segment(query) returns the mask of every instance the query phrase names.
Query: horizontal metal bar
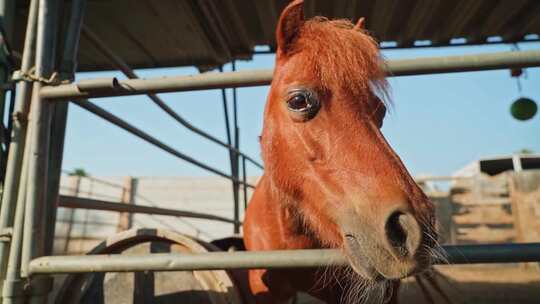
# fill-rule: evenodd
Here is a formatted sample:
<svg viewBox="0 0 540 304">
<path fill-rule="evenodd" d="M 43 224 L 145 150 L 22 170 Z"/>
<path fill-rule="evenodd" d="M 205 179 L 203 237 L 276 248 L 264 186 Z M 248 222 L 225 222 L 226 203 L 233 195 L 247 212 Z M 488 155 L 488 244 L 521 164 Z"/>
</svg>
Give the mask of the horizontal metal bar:
<svg viewBox="0 0 540 304">
<path fill-rule="evenodd" d="M 141 130 L 133 126 L 120 118 L 87 100 L 81 100 L 72 102 L 77 105 L 123 129 L 157 147 L 181 159 L 199 167 L 240 184 L 244 184 L 244 182 L 215 168 L 209 166 L 169 146 Z M 254 186 L 250 184 L 245 185 L 254 189 Z"/>
<path fill-rule="evenodd" d="M 158 96 L 154 94 L 147 94 L 148 97 L 160 108 L 171 117 L 183 126 L 195 133 L 213 142 L 233 151 L 237 154 L 242 156 L 260 169 L 264 169 L 262 165 L 252 158 L 234 147 L 224 142 L 218 138 L 209 134 L 201 129 L 196 127 L 177 113 L 170 107 Z M 83 25 L 82 32 L 88 40 L 89 39 L 104 56 L 110 61 L 111 65 L 119 70 L 130 79 L 139 79 L 138 75 L 129 67 L 127 63 L 110 48 L 107 45 L 99 36 L 87 27 Z"/>
<path fill-rule="evenodd" d="M 44 98 L 52 99 L 71 100 L 85 98 L 92 98 L 112 96 L 120 96 L 141 94 L 174 92 L 198 90 L 217 89 L 227 87 L 242 87 L 266 85 L 270 83 L 272 76 L 272 70 L 254 70 L 250 71 L 215 73 L 206 73 L 188 76 L 163 77 L 159 78 L 143 79 L 134 79 L 118 80 L 118 86 L 110 90 L 91 90 L 83 91 L 76 83 L 49 87 L 45 90 L 40 91 Z"/>
<path fill-rule="evenodd" d="M 456 43 L 450 43 L 449 41 L 438 43 L 434 43 L 431 40 L 428 44 L 405 45 L 397 43 L 394 45 L 383 44 L 378 47 L 383 50 L 408 50 L 415 49 L 438 48 L 443 47 L 456 48 L 472 46 L 499 45 L 511 46 L 517 44 L 522 44 L 535 43 L 540 42 L 540 39 L 534 38 L 535 39 L 519 40 L 521 39 L 513 40 L 491 41 L 484 40 L 476 42 Z M 254 51 L 253 54 L 256 55 L 271 55 L 275 54 L 275 50 L 262 50 L 260 51 Z"/>
<path fill-rule="evenodd" d="M 50 256 L 34 259 L 30 264 L 30 273 L 35 274 L 68 273 L 107 272 L 155 271 L 209 270 L 222 269 L 292 268 L 335 266 L 347 265 L 347 261 L 341 251 L 334 249 L 312 249 L 306 250 L 250 251 L 226 252 L 214 252 L 191 254 L 172 254 L 130 255 L 98 255 L 76 256 Z M 444 254 L 450 264 L 497 263 L 532 262 L 540 261 L 540 243 L 524 243 L 518 244 L 463 245 L 457 246 L 443 246 Z M 440 260 L 435 263 L 442 264 L 446 263 Z"/>
<path fill-rule="evenodd" d="M 87 86 L 81 87 L 78 83 L 53 86 L 46 86 L 40 89 L 40 93 L 43 98 L 61 100 L 130 95 L 184 91 L 200 90 L 267 85 L 271 83 L 273 70 L 252 70 L 246 71 L 219 73 L 205 73 L 196 75 L 145 79 L 136 79 L 118 80 L 115 86 L 111 87 L 110 84 L 115 82 L 112 78 L 105 81 L 103 87 Z M 519 51 L 479 54 L 439 57 L 432 57 L 412 59 L 389 60 L 385 67 L 389 76 L 421 75 L 426 74 L 458 72 L 490 70 L 512 68 L 536 67 L 540 65 L 540 51 L 535 50 Z"/>
<path fill-rule="evenodd" d="M 438 57 L 429 57 L 417 59 L 412 59 L 392 60 L 388 62 L 388 70 L 389 76 L 405 76 L 444 73 L 465 72 L 517 68 L 536 67 L 540 66 L 540 50 L 531 50 L 527 51 L 516 51 L 478 54 Z"/>
<path fill-rule="evenodd" d="M 469 176 L 422 176 L 418 177 L 414 177 L 415 182 L 420 182 L 439 181 L 449 181 L 466 180 L 473 179 L 473 177 Z"/>
<path fill-rule="evenodd" d="M 59 198 L 59 206 L 63 207 L 85 209 L 122 212 L 131 213 L 136 213 L 182 217 L 205 219 L 225 222 L 230 223 L 236 223 L 233 219 L 207 214 L 195 212 L 178 210 L 147 206 L 129 204 L 125 204 L 118 202 L 112 202 L 78 197 L 61 195 Z"/>
</svg>

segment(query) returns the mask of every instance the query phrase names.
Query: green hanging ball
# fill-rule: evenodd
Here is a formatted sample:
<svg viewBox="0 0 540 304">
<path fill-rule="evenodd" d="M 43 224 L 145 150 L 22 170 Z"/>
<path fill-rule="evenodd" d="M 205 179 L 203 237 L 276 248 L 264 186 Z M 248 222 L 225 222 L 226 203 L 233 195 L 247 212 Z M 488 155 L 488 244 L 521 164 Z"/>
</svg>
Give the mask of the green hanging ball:
<svg viewBox="0 0 540 304">
<path fill-rule="evenodd" d="M 528 120 L 534 117 L 537 112 L 538 108 L 537 103 L 532 100 L 528 98 L 522 97 L 512 103 L 510 110 L 511 114 L 515 119 L 523 121 Z"/>
</svg>

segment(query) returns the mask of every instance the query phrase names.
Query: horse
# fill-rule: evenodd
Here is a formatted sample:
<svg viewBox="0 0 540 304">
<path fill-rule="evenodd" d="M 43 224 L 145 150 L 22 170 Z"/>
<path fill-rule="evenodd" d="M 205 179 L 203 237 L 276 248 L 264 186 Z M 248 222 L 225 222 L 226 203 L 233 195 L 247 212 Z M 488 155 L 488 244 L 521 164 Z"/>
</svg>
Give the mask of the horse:
<svg viewBox="0 0 540 304">
<path fill-rule="evenodd" d="M 283 11 L 278 21 L 276 35 L 277 46 L 275 68 L 264 112 L 263 128 L 260 141 L 265 170 L 255 189 L 246 211 L 243 229 L 244 240 L 247 250 L 267 250 L 333 248 L 341 249 L 348 261 L 349 267 L 326 269 L 255 269 L 249 271 L 249 287 L 257 303 L 281 303 L 289 301 L 299 291 L 303 291 L 329 303 L 355 302 L 367 297 L 396 303 L 395 290 L 402 278 L 420 273 L 431 267 L 437 236 L 435 225 L 434 206 L 413 179 L 380 131 L 387 109 L 390 104 L 384 63 L 376 42 L 363 27 L 363 18 L 356 25 L 347 20 L 330 20 L 324 17 L 304 18 L 302 0 L 297 0 L 290 3 Z"/>
</svg>

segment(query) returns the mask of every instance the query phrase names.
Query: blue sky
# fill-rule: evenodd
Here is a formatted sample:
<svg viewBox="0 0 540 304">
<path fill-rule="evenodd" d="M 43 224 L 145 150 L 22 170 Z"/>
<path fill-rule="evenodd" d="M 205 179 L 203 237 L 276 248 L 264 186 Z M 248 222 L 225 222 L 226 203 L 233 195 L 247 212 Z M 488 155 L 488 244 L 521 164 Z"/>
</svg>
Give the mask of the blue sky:
<svg viewBox="0 0 540 304">
<path fill-rule="evenodd" d="M 383 132 L 405 164 L 413 174 L 447 175 L 479 157 L 512 153 L 523 148 L 540 152 L 540 114 L 526 122 L 517 121 L 510 116 L 509 109 L 511 102 L 520 96 L 515 80 L 510 77 L 508 70 L 444 74 L 390 78 L 395 109 L 385 119 Z M 83 168 L 93 176 L 185 176 L 210 174 L 192 165 L 179 160 L 72 104 L 69 111 L 63 169 Z M 188 131 L 166 115 L 145 96 L 130 96 L 92 100 L 97 104 L 183 152 L 227 172 L 229 167 L 227 150 L 208 141 Z M 204 91 L 161 94 L 162 98 L 176 111 L 195 125 L 220 138 L 226 139 L 220 90 Z M 238 94 L 240 138 L 241 149 L 259 160 L 258 136 L 262 127 L 262 116 L 268 87 L 240 88 Z M 504 51 L 511 50 L 508 44 L 472 47 L 430 48 L 384 51 L 385 57 L 389 59 L 452 55 Z M 526 69 L 527 78 L 522 80 L 523 89 L 521 94 L 540 102 L 540 68 Z M 274 55 L 258 55 L 251 61 L 237 61 L 237 70 L 272 68 L 274 63 Z M 195 74 L 199 72 L 194 68 L 172 68 L 137 71 L 141 77 L 154 77 Z M 120 73 L 80 73 L 77 79 L 114 76 L 124 78 Z M 540 49 L 540 43 L 520 43 L 521 50 Z M 249 166 L 248 175 L 258 175 L 261 171 Z M 230 70 L 230 65 L 226 65 L 224 70 Z"/>
</svg>

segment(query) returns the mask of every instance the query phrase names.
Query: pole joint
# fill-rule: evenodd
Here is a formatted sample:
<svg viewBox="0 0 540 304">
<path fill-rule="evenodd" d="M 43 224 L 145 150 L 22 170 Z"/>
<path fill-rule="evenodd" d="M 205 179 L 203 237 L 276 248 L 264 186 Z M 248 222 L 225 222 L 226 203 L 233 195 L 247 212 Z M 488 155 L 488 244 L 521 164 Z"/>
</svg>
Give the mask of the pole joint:
<svg viewBox="0 0 540 304">
<path fill-rule="evenodd" d="M 10 242 L 12 237 L 13 232 L 13 228 L 11 227 L 6 227 L 0 230 L 0 242 Z"/>
</svg>

